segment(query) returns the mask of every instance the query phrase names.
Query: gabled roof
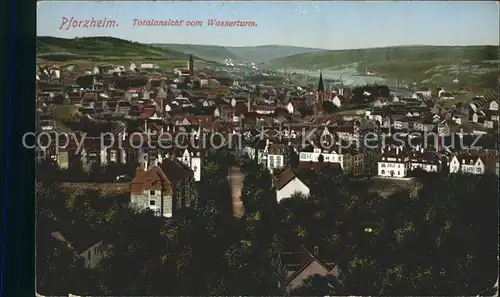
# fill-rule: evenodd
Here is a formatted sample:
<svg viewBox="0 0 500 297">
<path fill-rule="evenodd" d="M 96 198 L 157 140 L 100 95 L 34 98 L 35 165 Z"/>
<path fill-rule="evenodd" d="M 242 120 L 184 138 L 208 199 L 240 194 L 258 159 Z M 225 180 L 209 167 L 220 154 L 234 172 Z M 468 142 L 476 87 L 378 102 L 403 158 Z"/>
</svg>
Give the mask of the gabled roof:
<svg viewBox="0 0 500 297">
<path fill-rule="evenodd" d="M 296 251 L 292 252 L 283 252 L 280 254 L 282 263 L 285 267 L 294 271 L 291 275 L 287 277 L 285 276 L 286 279 L 283 279 L 283 276 L 280 276 L 280 280 L 286 285 L 290 283 L 314 262 L 318 263 L 322 267 L 328 272 L 332 270 L 336 265 L 332 263 L 329 263 L 332 265 L 328 265 L 317 259 L 308 249 L 301 245 Z"/>
<path fill-rule="evenodd" d="M 180 161 L 176 159 L 167 158 L 163 160 L 163 162 L 158 165 L 164 173 L 169 181 L 172 183 L 183 181 L 190 179 L 194 177 L 194 172 L 190 168 Z"/>
<path fill-rule="evenodd" d="M 475 165 L 478 160 L 479 158 L 480 160 L 480 156 L 476 154 L 460 154 L 456 156 L 458 157 L 457 158 L 461 164 L 470 165 Z"/>
<path fill-rule="evenodd" d="M 276 190 L 280 190 L 283 188 L 294 179 L 297 177 L 292 169 L 293 168 L 289 168 L 285 169 L 275 176 L 276 180 L 275 184 Z"/>
<path fill-rule="evenodd" d="M 159 166 L 155 166 L 146 171 L 142 168 L 137 168 L 134 178 L 131 183 L 131 194 L 142 194 L 146 190 L 161 190 L 166 191 L 166 194 L 172 194 L 171 182 L 163 171 Z"/>
<path fill-rule="evenodd" d="M 58 240 L 63 242 L 69 245 L 73 250 L 79 254 L 83 252 L 100 241 L 102 240 L 97 232 L 87 225 L 83 223 L 72 222 L 74 223 L 59 226 L 51 235 Z"/>
</svg>

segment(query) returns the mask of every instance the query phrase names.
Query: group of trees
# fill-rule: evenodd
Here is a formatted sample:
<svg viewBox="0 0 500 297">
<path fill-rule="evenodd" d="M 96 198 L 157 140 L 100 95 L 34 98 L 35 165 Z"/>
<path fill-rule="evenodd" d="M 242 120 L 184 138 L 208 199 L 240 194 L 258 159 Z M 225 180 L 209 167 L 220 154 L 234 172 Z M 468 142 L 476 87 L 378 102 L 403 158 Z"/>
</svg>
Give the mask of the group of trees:
<svg viewBox="0 0 500 297">
<path fill-rule="evenodd" d="M 38 289 L 40 294 L 148 295 L 280 295 L 270 259 L 278 252 L 301 243 L 318 242 L 333 255 L 342 269 L 342 281 L 332 286 L 329 278 L 313 277 L 294 293 L 298 295 L 455 295 L 475 295 L 497 278 L 497 176 L 448 175 L 420 175 L 415 185 L 386 197 L 368 191 L 370 181 L 360 184 L 331 169 L 305 172 L 303 178 L 311 181 L 311 197 L 295 196 L 277 205 L 271 174 L 256 163 L 249 163 L 242 169 L 245 175 L 242 193 L 245 215 L 239 219 L 232 215 L 230 186 L 226 175 L 233 162 L 228 154 L 216 153 L 207 158 L 203 167 L 203 179 L 200 185 L 200 203 L 196 209 L 185 210 L 170 219 L 156 217 L 148 213 L 139 213 L 113 198 L 94 191 L 80 194 L 66 193 L 53 184 L 40 183 L 37 188 L 37 206 L 38 224 L 37 233 Z M 76 221 L 85 222 L 99 232 L 107 246 L 105 258 L 96 269 L 84 269 L 68 249 L 46 235 L 60 225 Z M 368 225 L 374 232 L 364 232 Z"/>
<path fill-rule="evenodd" d="M 110 163 L 104 166 L 100 166 L 99 164 L 95 164 L 86 170 L 83 166 L 82 162 L 78 159 L 74 160 L 67 169 L 60 168 L 58 164 L 53 159 L 48 158 L 43 160 L 42 160 L 36 164 L 36 172 L 37 180 L 48 182 L 115 182 L 118 176 L 124 176 L 129 182 L 134 175 L 138 164 L 130 164 Z"/>
</svg>

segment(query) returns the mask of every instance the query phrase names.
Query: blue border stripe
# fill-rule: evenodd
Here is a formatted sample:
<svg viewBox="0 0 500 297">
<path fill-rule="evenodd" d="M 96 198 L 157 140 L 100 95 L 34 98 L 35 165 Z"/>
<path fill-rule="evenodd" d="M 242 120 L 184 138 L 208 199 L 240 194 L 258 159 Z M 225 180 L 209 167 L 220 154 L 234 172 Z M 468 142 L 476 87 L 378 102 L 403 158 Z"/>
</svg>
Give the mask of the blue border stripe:
<svg viewBox="0 0 500 297">
<path fill-rule="evenodd" d="M 7 238 L 7 217 L 8 195 L 8 184 L 9 180 L 8 175 L 10 164 L 10 150 L 11 128 L 11 113 L 12 99 L 14 75 L 15 42 L 16 4 L 16 0 L 11 0 L 12 6 L 11 34 L 10 39 L 10 54 L 9 77 L 9 88 L 7 110 L 7 126 L 5 146 L 5 176 L 3 212 L 2 249 L 0 276 L 0 296 L 4 296 L 5 263 L 5 259 Z"/>
</svg>

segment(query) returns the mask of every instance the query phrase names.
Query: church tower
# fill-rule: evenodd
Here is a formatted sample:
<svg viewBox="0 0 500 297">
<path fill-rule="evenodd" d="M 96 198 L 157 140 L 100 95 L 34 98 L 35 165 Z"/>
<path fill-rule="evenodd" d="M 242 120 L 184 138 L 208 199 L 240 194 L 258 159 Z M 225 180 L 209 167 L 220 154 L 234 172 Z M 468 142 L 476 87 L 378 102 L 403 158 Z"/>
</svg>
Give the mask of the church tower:
<svg viewBox="0 0 500 297">
<path fill-rule="evenodd" d="M 188 63 L 188 67 L 189 75 L 192 76 L 193 76 L 194 72 L 194 63 L 193 56 L 194 55 L 190 54 Z"/>
<path fill-rule="evenodd" d="M 323 106 L 324 96 L 325 89 L 323 81 L 322 72 L 322 70 L 320 70 L 320 74 L 319 79 L 317 91 L 317 101 L 319 110 L 321 110 Z"/>
</svg>

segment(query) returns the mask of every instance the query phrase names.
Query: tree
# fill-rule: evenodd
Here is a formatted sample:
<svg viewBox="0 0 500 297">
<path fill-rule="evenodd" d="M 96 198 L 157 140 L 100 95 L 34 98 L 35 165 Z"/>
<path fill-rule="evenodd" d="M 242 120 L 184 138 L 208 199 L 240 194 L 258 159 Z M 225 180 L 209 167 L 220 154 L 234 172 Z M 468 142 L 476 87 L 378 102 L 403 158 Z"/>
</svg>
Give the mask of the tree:
<svg viewBox="0 0 500 297">
<path fill-rule="evenodd" d="M 298 153 L 292 148 L 289 149 L 290 167 L 293 168 L 297 168 L 300 162 Z"/>
<path fill-rule="evenodd" d="M 58 106 L 57 106 L 54 112 L 54 118 L 62 122 L 68 122 L 74 119 L 78 112 L 77 108 L 75 106 L 71 105 L 60 105 Z"/>
<path fill-rule="evenodd" d="M 41 230 L 37 230 L 37 255 L 36 259 L 37 279 L 37 292 L 41 294 L 57 296 L 65 295 L 71 292 L 81 294 L 91 294 L 96 292 L 92 290 L 91 272 L 84 267 L 84 260 L 78 256 L 75 252 L 64 243 L 56 239 L 49 233 Z"/>
<path fill-rule="evenodd" d="M 420 174 L 406 188 L 383 197 L 369 192 L 371 181 L 361 182 L 348 180 L 337 167 L 307 173 L 315 183 L 311 188 L 312 197 L 308 199 L 286 199 L 277 205 L 269 171 L 255 163 L 243 168 L 245 175 L 243 197 L 248 210 L 243 218 L 236 218 L 224 212 L 216 200 L 225 196 L 222 186 L 227 184 L 227 155 L 221 154 L 221 159 L 207 157 L 201 190 L 205 201 L 199 209 L 180 210 L 174 218 L 155 217 L 150 212 L 139 213 L 114 197 L 95 191 L 68 193 L 54 183 L 37 183 L 37 247 L 40 258 L 38 280 L 45 292 L 64 293 L 77 291 L 95 295 L 263 295 L 278 294 L 271 260 L 279 253 L 301 244 L 313 244 L 335 256 L 334 261 L 340 268 L 340 277 L 337 281 L 327 277 L 312 277 L 292 295 L 432 295 L 477 294 L 497 278 L 497 258 L 498 178 L 493 175 L 450 175 Z M 73 221 L 86 223 L 101 231 L 108 247 L 104 259 L 96 270 L 80 270 L 77 258 L 56 241 L 51 241 L 50 231 L 63 224 L 72 224 Z"/>
<path fill-rule="evenodd" d="M 322 276 L 317 274 L 310 277 L 305 280 L 303 285 L 296 289 L 292 291 L 291 296 L 320 296 L 339 295 L 339 292 L 342 292 L 341 284 L 331 276 Z"/>
<path fill-rule="evenodd" d="M 250 167 L 246 168 L 246 173 L 243 184 L 242 197 L 242 201 L 246 212 L 253 213 L 251 212 L 260 211 L 264 213 L 272 213 L 277 203 L 272 181 L 272 177 L 269 171 L 265 168 L 259 165 L 250 165 Z"/>
<path fill-rule="evenodd" d="M 199 187 L 200 191 L 200 206 L 207 214 L 211 213 L 226 216 L 232 216 L 232 198 L 231 187 L 228 180 L 228 176 L 230 168 L 230 156 L 219 151 L 211 153 L 208 157 L 204 159 L 204 163 L 202 169 L 202 176 L 204 177 L 200 183 Z"/>
<path fill-rule="evenodd" d="M 54 182 L 58 180 L 61 175 L 59 167 L 57 163 L 57 162 L 50 158 L 46 158 L 37 163 L 35 168 L 36 176 L 37 181 L 38 181 L 49 184 Z"/>
<path fill-rule="evenodd" d="M 37 292 L 47 295 L 55 295 L 68 294 L 68 292 L 83 294 L 92 294 L 96 293 L 92 272 L 88 269 L 84 267 L 84 262 L 68 244 L 61 241 L 52 236 L 52 233 L 71 220 L 79 220 L 71 215 L 65 204 L 68 195 L 58 186 L 39 183 L 36 185 L 37 207 L 37 226 L 36 230 L 37 252 L 36 262 L 37 276 Z"/>
</svg>

